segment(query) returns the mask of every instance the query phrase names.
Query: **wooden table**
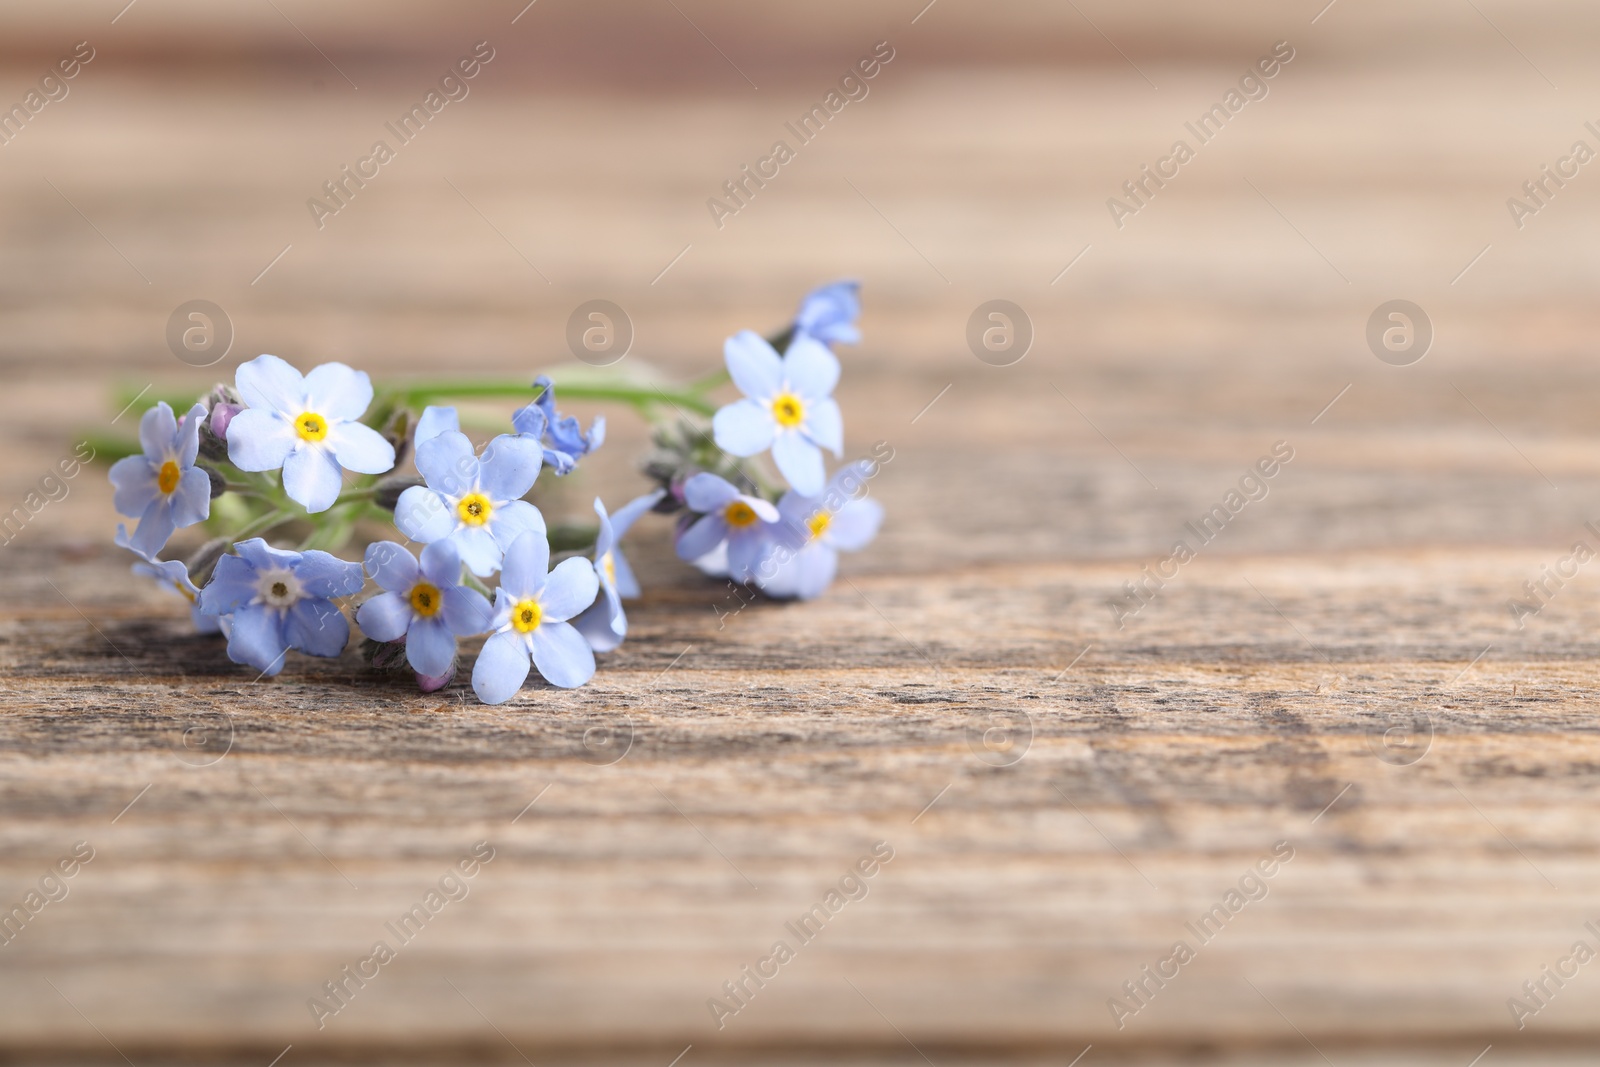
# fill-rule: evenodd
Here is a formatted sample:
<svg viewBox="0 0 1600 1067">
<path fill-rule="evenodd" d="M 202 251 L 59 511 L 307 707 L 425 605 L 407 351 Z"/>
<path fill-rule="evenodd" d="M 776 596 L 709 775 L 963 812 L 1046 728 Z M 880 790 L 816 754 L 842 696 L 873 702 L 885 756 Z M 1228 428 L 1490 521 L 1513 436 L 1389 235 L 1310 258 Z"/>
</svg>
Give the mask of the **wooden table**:
<svg viewBox="0 0 1600 1067">
<path fill-rule="evenodd" d="M 100 470 L 82 475 L 0 554 L 0 904 L 17 901 L 81 840 L 94 855 L 0 952 L 0 1047 L 7 1062 L 358 1062 L 1067 1064 L 1172 1063 L 1449 1065 L 1592 1063 L 1600 970 L 1583 966 L 1519 1032 L 1506 1002 L 1600 923 L 1600 741 L 1595 732 L 1598 562 L 1588 562 L 1521 625 L 1508 606 L 1600 521 L 1593 243 L 1600 207 L 1586 171 L 1519 231 L 1503 201 L 1580 136 L 1596 76 L 1550 38 L 1526 41 L 1559 92 L 1478 23 L 1471 59 L 1359 65 L 1296 16 L 1297 59 L 1121 231 L 1104 204 L 1283 33 L 1242 28 L 1204 64 L 1136 54 L 1157 91 L 1114 55 L 1082 68 L 960 68 L 920 59 L 911 27 L 872 91 L 719 231 L 704 203 L 828 85 L 808 75 L 729 85 L 617 97 L 595 78 L 554 85 L 515 75 L 530 45 L 508 40 L 473 91 L 318 231 L 303 202 L 361 152 L 452 55 L 381 66 L 346 57 L 359 92 L 320 65 L 245 77 L 104 62 L 1 155 L 7 507 L 84 433 L 113 422 L 112 385 L 203 388 L 257 352 L 355 363 L 379 375 L 527 373 L 565 360 L 565 318 L 584 299 L 619 301 L 638 329 L 632 360 L 685 379 L 712 365 L 733 329 L 777 327 L 809 284 L 847 273 L 866 280 L 865 344 L 847 353 L 841 394 L 852 455 L 888 440 L 896 456 L 873 486 L 890 519 L 823 601 L 753 605 L 718 623 L 725 590 L 672 560 L 663 522 L 641 525 L 632 552 L 646 587 L 629 639 L 587 687 L 482 708 L 461 685 L 430 697 L 372 679 L 356 661 L 294 661 L 278 680 L 252 681 L 167 598 L 127 573 Z M 308 1007 L 481 841 L 494 857 L 332 1015 Z M 644 434 L 620 412 L 605 450 L 545 505 L 553 516 L 632 493 Z M 166 351 L 168 313 L 195 297 L 227 308 L 238 335 L 225 363 L 196 372 Z M 1423 305 L 1438 335 L 1425 359 L 1405 368 L 1378 361 L 1363 336 L 1374 307 L 1400 297 Z M 1021 304 L 1036 334 L 1025 360 L 1004 368 L 979 362 L 964 338 L 972 309 L 994 297 Z M 1205 546 L 1186 532 L 1281 441 L 1294 458 Z M 1184 535 L 1199 549 L 1122 627 L 1111 606 Z M 805 942 L 790 928 L 877 847 L 888 860 Z M 1347 45 L 1384 18 L 1339 6 L 1318 23 Z M 761 965 L 783 939 L 794 959 Z"/>
</svg>

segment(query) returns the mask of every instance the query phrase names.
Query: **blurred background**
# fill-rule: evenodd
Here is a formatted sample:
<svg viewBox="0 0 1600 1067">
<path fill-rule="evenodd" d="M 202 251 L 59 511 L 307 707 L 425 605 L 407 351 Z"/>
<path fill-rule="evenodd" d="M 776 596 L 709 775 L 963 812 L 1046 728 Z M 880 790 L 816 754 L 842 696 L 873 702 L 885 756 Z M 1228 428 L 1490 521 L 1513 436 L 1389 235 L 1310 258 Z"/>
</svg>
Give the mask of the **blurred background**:
<svg viewBox="0 0 1600 1067">
<path fill-rule="evenodd" d="M 62 0 L 1 5 L 0 174 L 0 361 L 5 383 L 0 510 L 11 507 L 85 434 L 130 431 L 126 396 L 204 390 L 262 351 L 304 366 L 340 359 L 380 377 L 532 374 L 572 367 L 568 319 L 592 299 L 622 308 L 634 336 L 624 367 L 684 381 L 714 369 L 732 331 L 780 328 L 809 287 L 842 276 L 863 280 L 865 343 L 843 355 L 848 453 L 890 439 L 898 456 L 880 491 L 893 519 L 849 573 L 909 589 L 965 581 L 965 598 L 984 599 L 987 567 L 1105 566 L 1093 595 L 1067 591 L 988 645 L 937 644 L 972 670 L 1059 670 L 1085 642 L 1117 643 L 1139 663 L 1159 663 L 1196 617 L 1175 613 L 1125 637 L 1104 604 L 1280 440 L 1296 449 L 1292 468 L 1204 562 L 1272 556 L 1285 589 L 1353 589 L 1365 655 L 1504 624 L 1504 599 L 1600 514 L 1594 427 L 1600 165 L 1576 159 L 1576 141 L 1600 152 L 1600 8 L 1583 0 L 1229 0 L 1050 0 L 763 3 L 700 0 L 312 3 L 302 0 Z M 123 934 L 226 904 L 156 900 L 163 853 L 146 855 L 150 897 L 131 909 L 107 896 L 86 930 L 35 939 L 0 1008 L 0 1046 L 43 1058 L 105 1055 L 96 1027 L 153 1057 L 238 1046 L 241 1063 L 290 1043 L 405 1059 L 408 1043 L 507 1057 L 491 1015 L 520 1042 L 552 1041 L 577 1061 L 615 1046 L 661 1067 L 682 1044 L 707 1043 L 701 993 L 744 960 L 710 905 L 677 899 L 697 977 L 630 964 L 630 944 L 665 958 L 676 936 L 604 907 L 650 873 L 629 838 L 535 934 L 566 939 L 558 959 L 500 945 L 488 920 L 450 951 L 528 981 L 547 1001 L 508 991 L 488 1013 L 416 1014 L 435 992 L 421 978 L 323 1046 L 300 1033 L 307 976 L 355 950 L 324 940 L 372 912 L 251 925 L 245 910 L 222 925 L 253 948 L 237 955 Z M 1066 1065 L 1084 1044 L 1119 1062 L 1301 1062 L 1255 1042 L 1295 1038 L 1258 1002 L 1199 992 L 1125 1043 L 1107 1020 L 1104 991 L 1166 935 L 1134 916 L 1086 959 L 1040 922 L 1077 922 L 1121 892 L 1109 874 L 1054 911 L 1027 911 L 1025 880 L 963 883 L 957 908 L 902 897 L 881 939 L 827 965 L 847 976 L 873 952 L 918 978 L 885 1010 L 917 1038 L 976 1062 L 991 1053 Z M 1576 923 L 1521 937 L 1545 905 L 1493 881 L 1489 862 L 1478 895 L 1407 969 L 1419 898 L 1391 902 L 1385 939 L 1352 920 L 1349 982 L 1301 990 L 1313 1037 L 1361 1035 L 1339 1062 L 1457 1064 L 1510 1034 L 1503 1002 Z M 116 517 L 95 470 L 0 550 L 0 575 L 32 591 L 36 574 L 110 576 L 108 597 L 143 597 L 109 544 Z M 923 1062 L 857 1002 L 843 1015 L 798 983 L 741 1031 L 765 1057 L 818 1042 L 841 1060 Z M 56 736 L 16 726 L 6 748 L 18 888 L 60 835 L 32 838 L 26 813 L 70 820 L 78 795 L 70 752 L 40 763 Z M 1600 986 L 1566 991 L 1525 1063 L 1579 1062 L 1590 1038 Z M 608 445 L 567 505 L 633 491 L 644 431 L 619 412 Z M 1591 657 L 1593 612 L 1572 596 L 1519 648 Z M 232 345 L 199 359 L 168 344 L 175 312 L 198 299 L 220 308 Z M 1225 882 L 1273 840 L 1215 828 L 1170 846 L 1174 873 L 1226 837 Z M 803 145 L 790 128 L 876 52 L 878 72 Z M 390 128 L 475 53 L 478 73 L 403 144 Z M 795 156 L 741 205 L 724 190 L 782 139 Z M 337 204 L 325 190 L 383 140 L 395 155 Z M 1125 189 L 1182 139 L 1195 156 L 1137 201 Z M 303 922 L 317 967 L 294 969 L 267 944 Z M 925 938 L 956 945 L 987 946 L 925 968 L 898 956 Z M 645 570 L 678 590 L 698 589 L 660 547 L 642 549 Z M 999 299 L 1015 339 L 994 349 L 974 340 Z M 254 908 L 303 891 L 256 869 Z M 1275 53 L 1278 68 L 1232 110 L 1226 97 Z M 79 1012 L 33 979 L 76 973 Z M 1383 346 L 1393 300 L 1420 341 Z M 1107 795 L 1137 811 L 1166 777 Z M 1190 127 L 1221 103 L 1228 123 L 1202 143 Z M 1243 648 L 1231 610 L 1197 616 Z M 1592 865 L 1562 885 L 1574 907 L 1593 886 Z M 1292 632 L 1260 657 L 1310 658 Z M 1433 603 L 1441 587 L 1469 584 L 1473 605 Z M 772 925 L 768 908 L 733 942 L 753 945 Z M 1005 847 L 1022 851 L 1037 830 L 1011 823 Z M 1349 884 L 1372 888 L 1388 875 L 1376 860 Z M 1263 932 L 1249 951 L 1278 960 L 1277 941 Z M 992 830 L 975 815 L 959 833 L 986 842 Z M 10 654 L 11 679 L 47 668 Z M 223 887 L 234 853 L 205 860 Z M 1285 946 L 1307 926 L 1281 916 Z M 441 830 L 427 864 L 456 846 Z"/>
</svg>

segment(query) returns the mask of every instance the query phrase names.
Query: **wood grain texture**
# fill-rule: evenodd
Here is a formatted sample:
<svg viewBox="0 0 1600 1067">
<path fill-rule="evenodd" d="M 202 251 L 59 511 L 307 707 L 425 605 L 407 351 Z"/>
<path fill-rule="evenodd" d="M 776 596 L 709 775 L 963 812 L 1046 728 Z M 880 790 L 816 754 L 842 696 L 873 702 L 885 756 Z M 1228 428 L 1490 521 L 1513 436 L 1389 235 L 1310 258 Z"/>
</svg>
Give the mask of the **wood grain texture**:
<svg viewBox="0 0 1600 1067">
<path fill-rule="evenodd" d="M 551 38 L 509 39 L 473 91 L 319 232 L 303 205 L 435 76 L 467 18 L 386 61 L 330 48 L 360 69 L 360 92 L 300 65 L 164 74 L 109 54 L 0 156 L 0 354 L 7 394 L 0 504 L 20 501 L 53 461 L 118 415 L 110 386 L 202 389 L 260 350 L 307 362 L 341 358 L 381 374 L 523 374 L 564 360 L 566 315 L 596 295 L 626 306 L 639 332 L 633 359 L 685 377 L 714 362 L 726 333 L 781 322 L 806 286 L 848 272 L 866 279 L 865 344 L 844 357 L 848 452 L 895 449 L 873 489 L 891 518 L 823 601 L 745 607 L 671 559 L 664 522 L 641 524 L 630 552 L 647 588 L 626 643 L 581 691 L 532 688 L 503 708 L 479 707 L 461 685 L 427 697 L 362 672 L 354 652 L 259 681 L 189 629 L 181 605 L 128 574 L 99 470 L 77 478 L 0 556 L 0 901 L 18 902 L 80 840 L 95 856 L 0 952 L 0 1058 L 10 1062 L 273 1062 L 503 1062 L 651 1065 L 720 1063 L 1009 1064 L 1188 1063 L 1429 1065 L 1590 1063 L 1600 983 L 1586 966 L 1519 1032 L 1505 1002 L 1600 922 L 1600 741 L 1594 711 L 1600 606 L 1591 562 L 1519 626 L 1507 606 L 1600 521 L 1591 233 L 1600 204 L 1579 178 L 1521 231 L 1503 202 L 1581 132 L 1595 77 L 1546 29 L 1520 39 L 1527 63 L 1468 10 L 1410 64 L 1375 61 L 1406 20 L 1342 3 L 1295 37 L 1301 57 L 1124 230 L 1103 205 L 1283 31 L 1253 5 L 1234 7 L 1187 53 L 1160 33 L 1126 66 L 949 66 L 952 32 L 892 27 L 900 53 L 872 90 L 720 231 L 703 204 L 861 51 L 849 35 L 753 92 L 710 50 L 671 49 L 672 92 L 623 92 L 579 61 L 556 87 L 533 69 Z M 495 857 L 321 1029 L 307 1004 L 482 840 Z M 1280 441 L 1294 459 L 1122 627 L 1111 605 Z M 643 435 L 620 416 L 605 449 L 541 502 L 556 517 L 633 492 Z M 171 358 L 162 336 L 173 306 L 198 296 L 226 306 L 239 335 L 226 362 L 197 372 Z M 1371 309 L 1394 296 L 1423 303 L 1438 331 L 1428 358 L 1406 369 L 1377 362 L 1362 337 Z M 963 336 L 973 307 L 999 295 L 1023 304 L 1037 333 L 1026 359 L 1003 369 L 975 360 Z M 881 841 L 895 854 L 808 944 L 786 930 Z M 1182 938 L 1198 953 L 1120 1029 L 1107 1003 Z M 1208 943 L 1187 932 L 1282 841 L 1294 854 Z M 706 1004 L 781 939 L 797 952 L 720 1030 Z M 1546 4 L 1530 25 L 1579 27 L 1587 13 Z M 177 47 L 147 27 L 125 42 L 133 54 Z M 40 15 L 17 25 L 42 41 L 55 25 Z"/>
</svg>

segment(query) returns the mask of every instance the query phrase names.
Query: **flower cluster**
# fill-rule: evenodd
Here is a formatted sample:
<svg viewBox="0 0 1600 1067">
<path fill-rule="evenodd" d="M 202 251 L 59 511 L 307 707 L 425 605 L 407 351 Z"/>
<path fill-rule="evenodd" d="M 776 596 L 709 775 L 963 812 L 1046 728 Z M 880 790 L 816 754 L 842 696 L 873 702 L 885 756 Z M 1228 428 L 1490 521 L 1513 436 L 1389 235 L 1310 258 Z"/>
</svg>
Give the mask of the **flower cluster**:
<svg viewBox="0 0 1600 1067">
<path fill-rule="evenodd" d="M 884 512 L 865 490 L 892 451 L 827 472 L 824 453 L 843 454 L 843 420 L 833 392 L 841 374 L 834 344 L 860 342 L 858 285 L 841 281 L 808 293 L 791 325 L 771 339 L 743 330 L 724 345 L 726 371 L 672 394 L 625 379 L 567 387 L 587 399 L 626 401 L 655 423 L 655 450 L 644 469 L 659 485 L 613 510 L 595 498 L 596 525 L 576 534 L 569 523 L 552 529 L 531 496 L 542 471 L 566 478 L 606 440 L 603 416 L 588 427 L 557 410 L 555 382 L 541 374 L 528 386 L 481 383 L 375 387 L 367 374 L 328 362 L 305 374 L 271 354 L 252 359 L 180 418 L 164 400 L 143 413 L 138 444 L 110 469 L 117 512 L 139 521 L 132 533 L 119 525 L 116 542 L 141 557 L 134 569 L 187 597 L 197 630 L 226 636 L 228 657 L 267 676 L 280 672 L 290 651 L 337 658 L 350 642 L 350 611 L 365 641 L 365 658 L 374 668 L 408 670 L 426 692 L 448 685 L 456 674 L 462 639 L 485 637 L 471 669 L 471 688 L 484 703 L 499 704 L 518 694 L 531 671 L 557 687 L 580 687 L 596 673 L 595 654 L 615 651 L 629 633 L 624 601 L 641 596 L 640 586 L 619 542 L 646 514 L 676 515 L 675 552 L 705 573 L 758 588 L 774 599 L 821 596 L 836 574 L 838 552 L 861 550 L 876 534 Z M 518 395 L 529 397 L 480 449 L 464 430 L 461 410 L 427 401 Z M 177 531 L 201 524 L 214 536 L 187 560 L 159 558 Z M 379 536 L 367 543 L 360 564 L 333 554 L 375 524 L 391 524 L 405 542 Z M 678 417 L 686 408 L 712 415 L 710 427 L 665 418 L 651 391 Z M 743 397 L 716 409 L 704 395 L 729 379 Z M 293 550 L 268 542 L 301 533 Z M 787 486 L 777 484 L 762 457 L 768 457 Z M 409 459 L 418 476 L 395 470 Z"/>
</svg>

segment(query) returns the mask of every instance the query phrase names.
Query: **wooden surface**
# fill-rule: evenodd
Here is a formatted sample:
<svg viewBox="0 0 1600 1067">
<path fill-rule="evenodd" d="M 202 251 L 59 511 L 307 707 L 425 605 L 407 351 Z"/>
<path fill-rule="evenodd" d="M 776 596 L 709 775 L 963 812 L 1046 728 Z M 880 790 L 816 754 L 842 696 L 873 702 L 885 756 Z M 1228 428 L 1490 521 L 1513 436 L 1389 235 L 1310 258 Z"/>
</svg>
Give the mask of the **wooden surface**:
<svg viewBox="0 0 1600 1067">
<path fill-rule="evenodd" d="M 87 472 L 0 552 L 0 903 L 17 901 L 80 840 L 95 856 L 0 954 L 0 1058 L 10 1062 L 272 1062 L 482 1062 L 695 1063 L 1032 1064 L 1172 1063 L 1458 1065 L 1592 1063 L 1600 976 L 1587 966 L 1518 1032 L 1505 1002 L 1600 920 L 1597 568 L 1591 561 L 1519 630 L 1506 605 L 1600 520 L 1593 241 L 1600 203 L 1586 171 L 1519 232 L 1503 201 L 1581 135 L 1597 78 L 1571 50 L 1578 12 L 1546 4 L 1510 45 L 1470 10 L 1432 15 L 1442 37 L 1350 4 L 1287 15 L 1241 7 L 1193 54 L 1134 51 L 1151 84 L 1080 25 L 1081 65 L 962 66 L 949 56 L 971 16 L 947 0 L 910 26 L 910 11 L 842 29 L 827 58 L 770 80 L 752 43 L 753 91 L 696 35 L 672 43 L 689 85 L 619 93 L 603 67 L 542 83 L 533 61 L 558 48 L 528 12 L 473 90 L 319 233 L 303 204 L 480 33 L 453 23 L 404 61 L 334 53 L 359 90 L 313 58 L 168 74 L 105 54 L 0 157 L 4 503 L 21 501 L 50 463 L 117 416 L 112 385 L 203 388 L 255 353 L 349 361 L 379 374 L 525 373 L 563 361 L 565 316 L 583 299 L 616 299 L 637 324 L 634 358 L 687 378 L 715 361 L 726 333 L 780 324 L 806 286 L 845 273 L 865 279 L 865 345 L 846 354 L 842 398 L 852 455 L 886 439 L 896 454 L 873 488 L 890 514 L 882 535 L 821 602 L 754 605 L 717 625 L 724 590 L 674 563 L 662 522 L 641 523 L 630 549 L 646 589 L 627 642 L 579 692 L 531 689 L 503 708 L 479 707 L 462 686 L 426 697 L 337 663 L 295 659 L 279 680 L 258 682 L 189 628 L 178 604 L 126 573 L 102 472 Z M 724 229 L 712 225 L 703 201 L 884 35 L 899 49 L 872 89 Z M 1103 203 L 1280 37 L 1300 49 L 1295 62 L 1122 231 Z M 306 1003 L 481 840 L 495 858 L 320 1031 Z M 1108 605 L 1280 440 L 1295 456 L 1226 530 L 1120 630 Z M 723 1029 L 706 1006 L 880 840 L 895 856 Z M 1280 843 L 1295 857 L 1120 1031 L 1106 1005 Z M 643 435 L 619 413 L 605 451 L 543 505 L 554 518 L 633 491 Z M 223 304 L 239 334 L 225 363 L 194 372 L 165 350 L 167 314 L 192 297 Z M 1038 331 L 1032 352 L 1011 368 L 980 364 L 963 340 L 971 309 L 995 296 L 1021 303 Z M 1393 297 L 1423 304 L 1439 336 L 1420 364 L 1392 368 L 1366 350 L 1367 315 Z M 12 97 L 35 75 L 27 57 L 7 62 Z"/>
</svg>

